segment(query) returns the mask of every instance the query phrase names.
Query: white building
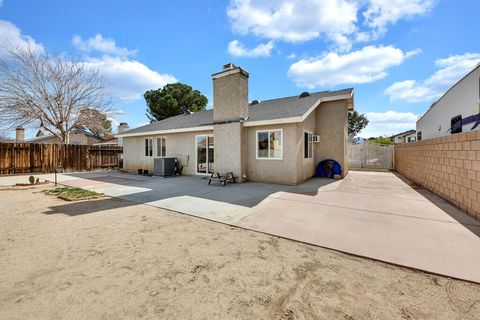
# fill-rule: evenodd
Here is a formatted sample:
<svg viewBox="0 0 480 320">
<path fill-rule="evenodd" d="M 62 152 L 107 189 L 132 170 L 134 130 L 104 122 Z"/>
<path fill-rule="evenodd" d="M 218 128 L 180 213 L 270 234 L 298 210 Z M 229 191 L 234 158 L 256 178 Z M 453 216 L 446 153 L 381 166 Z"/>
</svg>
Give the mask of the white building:
<svg viewBox="0 0 480 320">
<path fill-rule="evenodd" d="M 422 140 L 429 139 L 461 132 L 480 129 L 480 64 L 471 71 L 448 90 L 441 98 L 436 101 L 422 117 L 418 119 L 416 124 L 417 140 Z"/>
</svg>

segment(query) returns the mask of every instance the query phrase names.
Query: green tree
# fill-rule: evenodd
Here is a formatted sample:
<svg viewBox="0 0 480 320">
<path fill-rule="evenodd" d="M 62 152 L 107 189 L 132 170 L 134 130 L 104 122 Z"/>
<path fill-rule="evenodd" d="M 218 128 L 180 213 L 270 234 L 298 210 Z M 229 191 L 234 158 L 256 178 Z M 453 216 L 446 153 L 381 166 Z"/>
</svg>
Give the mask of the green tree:
<svg viewBox="0 0 480 320">
<path fill-rule="evenodd" d="M 369 121 L 365 115 L 364 114 L 360 114 L 356 111 L 353 112 L 348 114 L 348 134 L 354 137 L 359 133 L 368 125 Z"/>
<path fill-rule="evenodd" d="M 186 107 L 192 112 L 204 110 L 209 100 L 198 90 L 194 90 L 191 86 L 181 83 L 175 83 L 173 84 L 168 84 L 160 89 L 146 91 L 144 95 L 147 105 L 147 116 L 151 122 L 162 120 L 177 115 L 182 114 L 182 107 Z"/>
<path fill-rule="evenodd" d="M 107 140 L 113 137 L 112 128 L 112 123 L 110 119 L 108 119 L 106 114 L 101 112 L 96 109 L 92 108 L 88 108 L 81 111 L 79 115 L 79 123 L 82 123 L 78 127 L 91 132 L 91 133 L 100 138 Z"/>
</svg>

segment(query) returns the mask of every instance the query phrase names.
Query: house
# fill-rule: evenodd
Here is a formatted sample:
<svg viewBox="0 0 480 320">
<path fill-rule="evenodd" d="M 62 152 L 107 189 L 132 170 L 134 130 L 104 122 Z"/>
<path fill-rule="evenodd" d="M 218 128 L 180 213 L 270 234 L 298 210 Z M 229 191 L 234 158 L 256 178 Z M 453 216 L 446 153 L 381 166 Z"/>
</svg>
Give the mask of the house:
<svg viewBox="0 0 480 320">
<path fill-rule="evenodd" d="M 183 166 L 183 175 L 207 175 L 214 171 L 222 173 L 232 172 L 242 181 L 256 181 L 286 184 L 298 184 L 314 176 L 317 164 L 324 159 L 335 159 L 342 167 L 344 176 L 348 171 L 346 157 L 348 134 L 347 126 L 348 112 L 353 111 L 354 105 L 353 89 L 312 93 L 305 92 L 300 95 L 269 100 L 248 102 L 248 85 L 249 73 L 242 68 L 228 63 L 221 71 L 212 75 L 213 83 L 213 109 L 192 113 L 188 112 L 121 133 L 116 136 L 122 138 L 124 147 L 123 164 L 125 170 L 135 172 L 139 169 L 152 171 L 155 157 L 176 157 Z"/>
<path fill-rule="evenodd" d="M 416 141 L 416 130 L 414 130 L 412 129 L 392 136 L 392 140 L 394 144 L 400 144 L 412 142 Z"/>
<path fill-rule="evenodd" d="M 60 139 L 52 134 L 45 134 L 43 131 L 39 130 L 34 138 L 25 140 L 24 128 L 18 127 L 16 130 L 16 142 L 33 143 L 53 144 L 60 143 Z M 69 144 L 92 145 L 103 141 L 103 139 L 97 136 L 83 130 L 79 129 L 72 129 L 69 134 Z"/>
<path fill-rule="evenodd" d="M 478 130 L 480 122 L 480 63 L 478 65 L 449 89 L 446 92 L 443 96 L 434 103 L 422 117 L 418 119 L 416 124 L 417 140 L 422 140 L 473 130 Z"/>
</svg>

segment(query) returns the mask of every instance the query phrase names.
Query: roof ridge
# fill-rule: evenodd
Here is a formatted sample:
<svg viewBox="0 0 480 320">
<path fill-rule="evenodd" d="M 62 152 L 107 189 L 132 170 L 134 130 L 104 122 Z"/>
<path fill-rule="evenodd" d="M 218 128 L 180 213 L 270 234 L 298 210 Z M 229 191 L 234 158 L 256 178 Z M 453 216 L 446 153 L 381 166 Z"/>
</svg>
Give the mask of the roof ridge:
<svg viewBox="0 0 480 320">
<path fill-rule="evenodd" d="M 353 88 L 343 88 L 345 89 L 333 90 L 326 90 L 314 92 L 309 92 L 310 94 L 310 97 L 316 95 L 326 93 L 334 93 L 338 92 L 347 91 L 353 90 Z M 291 95 L 293 96 L 289 96 L 277 98 L 263 100 L 259 100 L 257 99 L 259 102 L 260 103 L 278 100 L 293 98 L 299 97 L 299 95 Z M 309 96 L 308 96 L 304 98 L 308 98 Z"/>
</svg>

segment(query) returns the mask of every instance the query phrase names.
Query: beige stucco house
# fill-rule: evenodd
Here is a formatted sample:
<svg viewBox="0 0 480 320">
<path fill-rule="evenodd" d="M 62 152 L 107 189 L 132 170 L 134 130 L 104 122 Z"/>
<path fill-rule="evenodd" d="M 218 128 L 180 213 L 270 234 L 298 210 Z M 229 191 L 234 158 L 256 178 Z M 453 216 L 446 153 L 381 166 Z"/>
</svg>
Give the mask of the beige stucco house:
<svg viewBox="0 0 480 320">
<path fill-rule="evenodd" d="M 314 176 L 316 166 L 321 160 L 329 158 L 338 161 L 342 167 L 344 176 L 348 171 L 346 158 L 348 113 L 354 109 L 353 89 L 320 92 L 269 100 L 248 102 L 248 83 L 249 73 L 243 69 L 232 64 L 226 64 L 221 72 L 213 74 L 213 109 L 192 113 L 187 113 L 123 132 L 117 136 L 123 139 L 124 155 L 124 170 L 135 172 L 139 169 L 153 171 L 154 157 L 177 157 L 183 167 L 183 175 L 207 175 L 213 172 L 227 173 L 232 172 L 243 181 L 256 181 L 287 184 L 298 184 Z"/>
<path fill-rule="evenodd" d="M 392 141 L 393 139 L 394 144 L 400 144 L 414 142 L 416 141 L 416 130 L 409 130 L 392 136 Z"/>
</svg>

